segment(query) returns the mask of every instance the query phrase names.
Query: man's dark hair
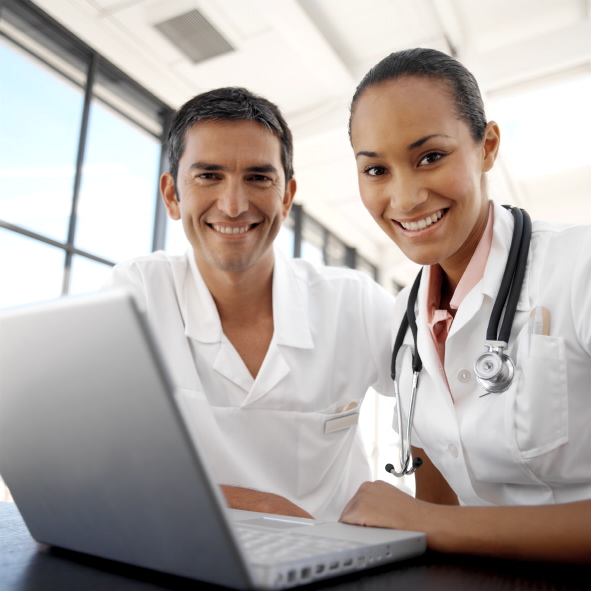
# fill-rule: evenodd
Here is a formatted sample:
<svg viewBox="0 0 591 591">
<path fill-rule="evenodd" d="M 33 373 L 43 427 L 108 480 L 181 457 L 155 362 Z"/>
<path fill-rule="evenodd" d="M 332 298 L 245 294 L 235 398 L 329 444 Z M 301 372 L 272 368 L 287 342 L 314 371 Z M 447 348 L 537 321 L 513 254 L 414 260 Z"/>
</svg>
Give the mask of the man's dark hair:
<svg viewBox="0 0 591 591">
<path fill-rule="evenodd" d="M 215 122 L 233 120 L 248 120 L 257 122 L 277 136 L 281 145 L 281 158 L 287 182 L 293 177 L 293 144 L 292 135 L 278 107 L 273 103 L 241 87 L 225 87 L 206 92 L 196 96 L 183 105 L 174 116 L 168 136 L 167 144 L 170 172 L 176 185 L 179 163 L 185 148 L 185 140 L 187 132 L 198 122 L 202 121 Z"/>
<path fill-rule="evenodd" d="M 452 93 L 458 119 L 465 121 L 469 128 L 473 139 L 478 142 L 482 140 L 487 122 L 480 90 L 474 76 L 456 59 L 440 51 L 424 48 L 416 48 L 392 53 L 377 64 L 367 73 L 357 88 L 351 103 L 351 116 L 349 122 L 349 135 L 351 130 L 351 119 L 357 102 L 367 88 L 389 81 L 400 78 L 417 76 L 446 82 Z"/>
</svg>

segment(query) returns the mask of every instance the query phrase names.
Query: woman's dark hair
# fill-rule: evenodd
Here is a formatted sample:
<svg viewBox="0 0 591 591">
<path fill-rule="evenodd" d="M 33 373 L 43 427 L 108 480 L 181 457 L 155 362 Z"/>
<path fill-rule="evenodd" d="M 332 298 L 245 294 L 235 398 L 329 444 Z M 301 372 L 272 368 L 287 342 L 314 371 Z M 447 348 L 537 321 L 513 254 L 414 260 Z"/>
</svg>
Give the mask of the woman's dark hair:
<svg viewBox="0 0 591 591">
<path fill-rule="evenodd" d="M 440 51 L 424 48 L 416 48 L 392 53 L 377 64 L 367 73 L 355 91 L 351 104 L 351 115 L 349 121 L 349 136 L 351 132 L 351 119 L 354 113 L 356 103 L 366 90 L 371 87 L 397 78 L 419 76 L 447 83 L 452 92 L 458 119 L 465 121 L 469 128 L 473 139 L 477 142 L 482 141 L 487 122 L 482 99 L 478 85 L 473 75 L 456 59 Z"/>
<path fill-rule="evenodd" d="M 251 120 L 257 122 L 277 136 L 281 145 L 281 158 L 287 182 L 293 177 L 293 144 L 292 135 L 278 107 L 273 103 L 243 88 L 235 87 L 225 87 L 206 92 L 196 96 L 183 105 L 175 114 L 169 131 L 167 143 L 170 173 L 176 184 L 179 162 L 185 148 L 185 139 L 187 131 L 196 123 L 200 121 L 216 122 L 228 120 Z"/>
</svg>

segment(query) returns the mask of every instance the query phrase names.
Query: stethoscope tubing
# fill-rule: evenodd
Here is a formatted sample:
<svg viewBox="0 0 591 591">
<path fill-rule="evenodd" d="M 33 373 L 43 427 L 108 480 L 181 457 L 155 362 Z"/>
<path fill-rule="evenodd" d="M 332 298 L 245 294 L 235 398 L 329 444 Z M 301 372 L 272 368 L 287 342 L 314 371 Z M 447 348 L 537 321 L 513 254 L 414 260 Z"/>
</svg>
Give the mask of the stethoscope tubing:
<svg viewBox="0 0 591 591">
<path fill-rule="evenodd" d="M 403 318 L 394 345 L 391 363 L 391 376 L 394 382 L 398 431 L 400 439 L 400 462 L 401 468 L 398 472 L 391 463 L 386 466 L 387 471 L 398 477 L 412 474 L 423 462 L 417 457 L 409 468 L 411 452 L 411 434 L 419 376 L 422 367 L 422 363 L 417 344 L 416 304 L 422 275 L 422 268 L 414 281 L 408 299 L 406 313 Z M 531 238 L 532 225 L 530 217 L 525 210 L 516 207 L 503 205 L 512 212 L 514 220 L 514 228 L 506 265 L 487 329 L 485 346 L 498 352 L 499 357 L 513 367 L 511 358 L 503 354 L 503 350 L 507 347 L 527 266 L 527 260 Z M 413 381 L 406 429 L 403 429 L 402 410 L 396 363 L 400 351 L 409 327 L 413 336 L 414 350 L 411 346 L 412 356 Z M 487 394 L 493 392 L 502 392 L 509 387 L 513 375 L 512 368 L 507 383 L 501 388 L 494 389 L 494 381 L 478 380 Z M 497 330 L 502 314 L 503 320 L 500 331 Z"/>
</svg>

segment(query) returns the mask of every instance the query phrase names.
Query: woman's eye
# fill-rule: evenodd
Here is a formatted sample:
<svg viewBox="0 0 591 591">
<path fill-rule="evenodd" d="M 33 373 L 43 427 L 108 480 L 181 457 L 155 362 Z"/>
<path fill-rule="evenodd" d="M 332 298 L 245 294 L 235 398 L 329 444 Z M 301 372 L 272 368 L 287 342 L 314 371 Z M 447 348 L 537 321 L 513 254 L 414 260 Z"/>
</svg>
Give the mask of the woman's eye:
<svg viewBox="0 0 591 591">
<path fill-rule="evenodd" d="M 374 166 L 364 169 L 364 174 L 366 174 L 370 176 L 380 176 L 384 174 L 385 174 L 385 168 L 380 166 Z"/>
<path fill-rule="evenodd" d="M 419 165 L 419 166 L 431 164 L 441 159 L 444 155 L 445 154 L 437 152 L 433 152 L 426 155 L 420 160 Z"/>
</svg>

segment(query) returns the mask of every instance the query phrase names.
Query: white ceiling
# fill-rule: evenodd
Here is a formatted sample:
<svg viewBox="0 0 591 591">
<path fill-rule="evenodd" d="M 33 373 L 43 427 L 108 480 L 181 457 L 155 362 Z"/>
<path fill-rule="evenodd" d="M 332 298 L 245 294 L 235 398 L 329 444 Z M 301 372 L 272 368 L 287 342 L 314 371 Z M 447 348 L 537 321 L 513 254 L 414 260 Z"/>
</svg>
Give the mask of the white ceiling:
<svg viewBox="0 0 591 591">
<path fill-rule="evenodd" d="M 414 276 L 415 270 L 376 226 L 360 203 L 353 157 L 347 139 L 348 105 L 356 85 L 369 68 L 390 52 L 418 45 L 454 52 L 477 76 L 488 104 L 499 97 L 519 92 L 563 72 L 589 72 L 591 61 L 591 0 L 35 0 L 36 4 L 174 109 L 196 94 L 218 86 L 244 86 L 278 104 L 294 132 L 296 177 L 299 184 L 297 199 L 307 211 L 381 269 L 383 279 L 406 283 Z M 591 222 L 591 165 L 537 178 L 519 179 L 504 158 L 490 177 L 491 196 L 527 207 L 533 217 L 561 219 L 574 210 L 578 221 Z M 194 65 L 155 28 L 153 24 L 197 8 L 236 50 Z M 591 128 L 581 132 L 591 136 Z"/>
</svg>

